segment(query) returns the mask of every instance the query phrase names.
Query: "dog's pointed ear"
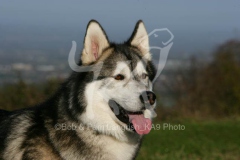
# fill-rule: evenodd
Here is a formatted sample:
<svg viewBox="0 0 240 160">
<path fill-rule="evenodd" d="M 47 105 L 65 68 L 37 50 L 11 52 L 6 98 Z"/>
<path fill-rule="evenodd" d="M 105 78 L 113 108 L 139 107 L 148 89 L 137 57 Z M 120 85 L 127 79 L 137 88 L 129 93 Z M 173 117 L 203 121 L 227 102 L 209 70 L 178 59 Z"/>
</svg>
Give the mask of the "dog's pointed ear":
<svg viewBox="0 0 240 160">
<path fill-rule="evenodd" d="M 131 36 L 127 42 L 131 45 L 136 47 L 140 50 L 142 55 L 140 55 L 145 57 L 145 58 L 150 60 L 151 58 L 151 56 L 149 52 L 149 39 L 148 34 L 145 27 L 143 22 L 141 21 L 143 20 L 139 20 L 136 24 L 133 32 Z"/>
<path fill-rule="evenodd" d="M 88 24 L 86 31 L 84 42 L 84 48 L 82 52 L 81 59 L 83 64 L 89 64 L 96 61 L 102 54 L 103 50 L 109 46 L 109 42 L 105 32 L 99 23 L 95 20 L 91 20 Z"/>
</svg>

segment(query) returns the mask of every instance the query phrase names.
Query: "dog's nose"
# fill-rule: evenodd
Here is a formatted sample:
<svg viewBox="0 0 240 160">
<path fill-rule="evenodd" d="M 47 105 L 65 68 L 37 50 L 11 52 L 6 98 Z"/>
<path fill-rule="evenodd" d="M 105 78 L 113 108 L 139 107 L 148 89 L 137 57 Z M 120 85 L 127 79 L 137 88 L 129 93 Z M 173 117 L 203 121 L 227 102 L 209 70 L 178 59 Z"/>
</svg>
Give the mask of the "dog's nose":
<svg viewBox="0 0 240 160">
<path fill-rule="evenodd" d="M 154 104 L 156 99 L 156 96 L 153 92 L 149 91 L 145 91 L 147 92 L 143 92 L 140 96 L 140 99 L 142 103 L 150 103 L 148 104 L 153 105 Z"/>
</svg>

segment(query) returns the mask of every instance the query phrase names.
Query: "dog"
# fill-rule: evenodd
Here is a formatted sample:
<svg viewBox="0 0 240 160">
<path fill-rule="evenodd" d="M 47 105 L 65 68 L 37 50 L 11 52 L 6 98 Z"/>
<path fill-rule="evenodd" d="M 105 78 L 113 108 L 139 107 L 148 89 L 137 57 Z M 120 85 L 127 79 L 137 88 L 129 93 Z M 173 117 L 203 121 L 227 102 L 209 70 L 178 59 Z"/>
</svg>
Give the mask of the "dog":
<svg viewBox="0 0 240 160">
<path fill-rule="evenodd" d="M 87 26 L 81 58 L 78 63 L 79 67 L 89 67 L 90 71 L 74 71 L 66 81 L 62 83 L 58 90 L 54 95 L 44 102 L 33 107 L 11 112 L 5 111 L 0 111 L 0 159 L 5 160 L 90 160 L 130 160 L 135 159 L 139 150 L 143 135 L 150 132 L 152 125 L 152 120 L 156 103 L 156 96 L 152 90 L 152 81 L 156 75 L 156 70 L 151 60 L 151 55 L 149 51 L 149 41 L 146 29 L 143 22 L 139 20 L 136 25 L 132 34 L 128 40 L 119 44 L 110 42 L 105 32 L 99 23 L 92 19 Z"/>
</svg>

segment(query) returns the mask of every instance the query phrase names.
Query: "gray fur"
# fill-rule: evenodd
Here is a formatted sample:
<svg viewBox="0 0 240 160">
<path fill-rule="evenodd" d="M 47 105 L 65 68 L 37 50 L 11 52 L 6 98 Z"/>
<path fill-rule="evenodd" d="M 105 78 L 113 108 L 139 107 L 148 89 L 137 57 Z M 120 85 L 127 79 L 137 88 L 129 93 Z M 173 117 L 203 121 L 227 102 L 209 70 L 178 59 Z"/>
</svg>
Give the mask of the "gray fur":
<svg viewBox="0 0 240 160">
<path fill-rule="evenodd" d="M 137 32 L 138 27 L 135 27 L 134 33 L 126 43 L 118 44 L 107 42 L 103 45 L 109 45 L 102 52 L 98 59 L 94 60 L 94 56 L 89 58 L 85 53 L 83 60 L 87 61 L 83 65 L 95 64 L 96 67 L 99 61 L 103 62 L 103 67 L 97 79 L 93 81 L 93 73 L 89 72 L 81 73 L 73 72 L 71 76 L 65 81 L 54 95 L 44 102 L 34 107 L 12 112 L 0 111 L 0 159 L 3 160 L 62 160 L 66 159 L 77 160 L 79 159 L 84 160 L 130 160 L 135 159 L 141 143 L 142 136 L 130 129 L 124 129 L 120 128 L 128 126 L 120 121 L 108 105 L 108 101 L 112 99 L 116 101 L 125 109 L 134 112 L 139 111 L 144 105 L 139 98 L 141 92 L 152 89 L 151 81 L 155 74 L 155 70 L 150 60 L 142 57 L 143 53 L 139 50 L 137 46 L 132 46 L 131 41 Z M 127 77 L 121 81 L 114 80 L 114 75 L 119 72 Z M 151 113 L 146 109 L 143 115 L 151 119 Z M 141 74 L 145 72 L 148 74 L 148 79 L 141 79 Z M 101 27 L 100 33 L 102 37 L 107 35 Z M 126 66 L 122 72 L 117 70 L 122 66 Z M 95 21 L 90 21 L 89 25 L 94 22 L 96 26 L 100 25 Z M 114 130 L 109 130 L 108 126 L 117 128 Z M 105 41 L 109 41 L 106 37 Z M 89 64 L 87 62 L 94 62 Z"/>
</svg>

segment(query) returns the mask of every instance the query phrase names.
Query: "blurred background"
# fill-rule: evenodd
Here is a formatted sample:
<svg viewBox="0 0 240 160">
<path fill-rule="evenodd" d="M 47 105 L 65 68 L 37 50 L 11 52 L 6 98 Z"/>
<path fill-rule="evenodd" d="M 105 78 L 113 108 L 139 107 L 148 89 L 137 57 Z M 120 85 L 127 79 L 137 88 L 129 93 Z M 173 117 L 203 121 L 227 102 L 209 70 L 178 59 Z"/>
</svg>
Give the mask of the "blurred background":
<svg viewBox="0 0 240 160">
<path fill-rule="evenodd" d="M 138 159 L 240 159 L 240 38 L 240 1 L 228 1 L 220 0 L 191 2 L 191 0 L 177 1 L 144 1 L 140 0 L 126 1 L 90 1 L 86 2 L 57 0 L 49 1 L 12 0 L 14 1 L 1 0 L 0 5 L 0 109 L 13 110 L 31 106 L 42 101 L 52 94 L 71 72 L 68 62 L 68 55 L 73 41 L 77 41 L 77 51 L 79 55 L 74 58 L 79 59 L 88 20 L 95 19 L 101 23 L 111 41 L 120 42 L 127 40 L 131 34 L 136 23 L 139 19 L 143 20 L 148 32 L 161 28 L 167 28 L 174 34 L 173 45 L 169 53 L 168 59 L 163 71 L 155 83 L 155 92 L 158 96 L 157 117 L 154 123 L 161 125 L 168 124 L 185 126 L 184 130 L 169 128 L 153 129 L 144 141 Z M 166 42 L 171 37 L 165 32 L 161 32 L 156 36 L 150 37 L 150 45 L 163 47 L 162 42 Z M 155 64 L 159 59 L 159 51 L 152 50 Z"/>
</svg>

